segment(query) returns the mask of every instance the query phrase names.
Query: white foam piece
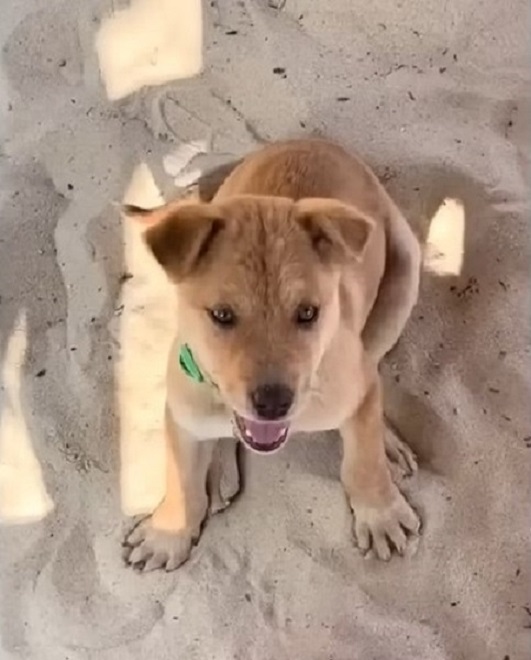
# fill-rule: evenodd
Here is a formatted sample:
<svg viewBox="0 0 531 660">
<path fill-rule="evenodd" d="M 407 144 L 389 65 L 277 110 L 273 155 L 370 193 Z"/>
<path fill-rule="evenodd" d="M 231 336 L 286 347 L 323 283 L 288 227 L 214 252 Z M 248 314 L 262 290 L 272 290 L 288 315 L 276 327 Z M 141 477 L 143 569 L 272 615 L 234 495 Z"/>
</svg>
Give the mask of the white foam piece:
<svg viewBox="0 0 531 660">
<path fill-rule="evenodd" d="M 206 140 L 198 140 L 181 144 L 173 151 L 166 155 L 163 159 L 163 167 L 167 174 L 173 177 L 178 177 L 197 155 L 208 153 L 208 146 Z"/>
</svg>

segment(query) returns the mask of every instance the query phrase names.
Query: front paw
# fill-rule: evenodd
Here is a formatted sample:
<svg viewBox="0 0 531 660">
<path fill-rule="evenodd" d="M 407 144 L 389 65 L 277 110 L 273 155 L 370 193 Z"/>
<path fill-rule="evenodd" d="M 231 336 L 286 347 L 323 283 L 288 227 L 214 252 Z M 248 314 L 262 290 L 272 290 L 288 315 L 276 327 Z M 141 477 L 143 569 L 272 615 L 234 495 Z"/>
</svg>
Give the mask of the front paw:
<svg viewBox="0 0 531 660">
<path fill-rule="evenodd" d="M 390 559 L 393 549 L 401 555 L 405 554 L 408 549 L 414 552 L 417 543 L 420 526 L 420 519 L 398 489 L 394 486 L 391 502 L 385 505 L 375 506 L 368 505 L 359 500 L 355 501 L 351 500 L 351 504 L 354 514 L 354 528 L 359 548 L 364 554 L 373 555 L 382 560 L 386 561 Z"/>
<path fill-rule="evenodd" d="M 175 570 L 189 558 L 194 540 L 193 535 L 187 530 L 172 531 L 155 528 L 153 524 L 153 516 L 149 516 L 136 525 L 124 539 L 124 558 L 127 564 L 138 570 L 146 572 L 158 569 L 169 571 Z"/>
</svg>

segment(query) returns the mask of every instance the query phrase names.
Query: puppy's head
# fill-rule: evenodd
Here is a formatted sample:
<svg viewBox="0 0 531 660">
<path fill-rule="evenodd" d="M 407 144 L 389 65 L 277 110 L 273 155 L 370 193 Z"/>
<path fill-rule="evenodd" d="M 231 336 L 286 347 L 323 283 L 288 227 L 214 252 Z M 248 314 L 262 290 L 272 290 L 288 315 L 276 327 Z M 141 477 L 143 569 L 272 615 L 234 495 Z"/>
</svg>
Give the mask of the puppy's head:
<svg viewBox="0 0 531 660">
<path fill-rule="evenodd" d="M 140 216 L 148 225 L 145 235 L 146 243 L 159 263 L 178 286 L 180 334 L 190 347 L 201 369 L 218 388 L 222 399 L 233 412 L 236 431 L 242 441 L 256 451 L 269 452 L 279 448 L 288 438 L 290 422 L 308 401 L 322 357 L 334 337 L 340 321 L 340 281 L 342 269 L 360 260 L 372 228 L 372 223 L 355 209 L 333 200 L 309 199 L 296 202 L 281 198 L 241 196 L 217 203 L 173 205 L 147 212 L 127 207 L 126 214 Z"/>
</svg>

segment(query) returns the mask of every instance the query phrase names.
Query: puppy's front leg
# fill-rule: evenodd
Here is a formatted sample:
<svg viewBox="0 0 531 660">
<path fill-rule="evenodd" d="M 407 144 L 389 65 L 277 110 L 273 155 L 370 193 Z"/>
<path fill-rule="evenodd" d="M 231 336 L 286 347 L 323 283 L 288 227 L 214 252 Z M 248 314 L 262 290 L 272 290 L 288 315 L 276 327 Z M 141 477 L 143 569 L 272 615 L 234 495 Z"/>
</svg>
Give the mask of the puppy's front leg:
<svg viewBox="0 0 531 660">
<path fill-rule="evenodd" d="M 194 541 L 199 537 L 202 523 L 207 513 L 208 501 L 206 482 L 215 442 L 211 441 L 196 441 L 176 425 L 170 412 L 166 409 L 165 421 L 166 445 L 166 491 L 165 496 L 152 515 L 140 522 L 125 539 L 125 558 L 128 564 L 146 571 L 163 568 L 169 571 L 175 569 L 188 559 Z"/>
<path fill-rule="evenodd" d="M 419 529 L 419 519 L 391 479 L 385 452 L 381 384 L 377 374 L 373 383 L 370 387 L 362 404 L 355 414 L 343 424 L 340 430 L 343 442 L 343 460 L 341 470 L 341 478 L 355 516 L 355 530 L 359 547 L 365 552 L 372 548 L 377 557 L 386 560 L 390 558 L 393 546 L 402 555 L 407 543 L 406 533 L 417 534 Z"/>
</svg>

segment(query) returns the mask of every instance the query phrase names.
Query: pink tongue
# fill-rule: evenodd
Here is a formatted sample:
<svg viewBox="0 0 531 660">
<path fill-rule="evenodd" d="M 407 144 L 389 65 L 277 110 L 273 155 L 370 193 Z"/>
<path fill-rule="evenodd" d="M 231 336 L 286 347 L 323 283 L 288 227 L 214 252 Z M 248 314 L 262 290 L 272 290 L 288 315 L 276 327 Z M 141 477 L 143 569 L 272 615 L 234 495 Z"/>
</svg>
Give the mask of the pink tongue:
<svg viewBox="0 0 531 660">
<path fill-rule="evenodd" d="M 278 422 L 258 422 L 245 419 L 244 422 L 246 428 L 251 435 L 254 442 L 258 444 L 268 445 L 273 444 L 279 440 L 283 434 L 286 428 L 285 424 Z"/>
</svg>

